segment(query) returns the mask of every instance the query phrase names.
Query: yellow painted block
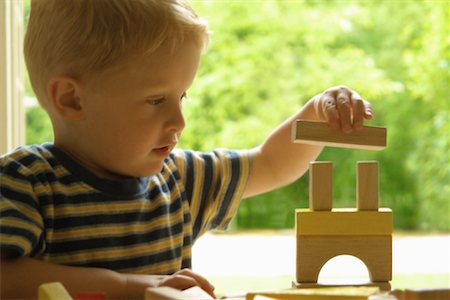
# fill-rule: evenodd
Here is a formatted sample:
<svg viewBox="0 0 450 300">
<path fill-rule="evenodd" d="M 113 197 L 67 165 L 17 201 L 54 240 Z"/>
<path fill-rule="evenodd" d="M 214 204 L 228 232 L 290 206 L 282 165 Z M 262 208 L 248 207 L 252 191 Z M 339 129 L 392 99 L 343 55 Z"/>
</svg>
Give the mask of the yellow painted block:
<svg viewBox="0 0 450 300">
<path fill-rule="evenodd" d="M 359 211 L 355 209 L 334 209 L 331 211 L 312 211 L 308 209 L 296 209 L 296 235 L 314 235 L 318 236 L 329 235 L 391 235 L 393 228 L 393 219 L 392 210 L 388 208 L 381 208 L 377 211 Z"/>
<path fill-rule="evenodd" d="M 38 291 L 38 300 L 72 300 L 72 298 L 61 283 L 59 282 L 53 282 L 51 283 L 46 283 L 39 286 Z"/>
</svg>

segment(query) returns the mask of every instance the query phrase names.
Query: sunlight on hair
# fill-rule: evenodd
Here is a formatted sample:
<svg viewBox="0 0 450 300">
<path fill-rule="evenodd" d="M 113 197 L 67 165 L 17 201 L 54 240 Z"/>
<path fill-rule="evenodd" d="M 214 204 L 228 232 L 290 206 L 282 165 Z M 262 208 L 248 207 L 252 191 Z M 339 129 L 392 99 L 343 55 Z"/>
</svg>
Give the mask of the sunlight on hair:
<svg viewBox="0 0 450 300">
<path fill-rule="evenodd" d="M 355 284 L 366 283 L 370 281 L 369 273 L 367 268 L 365 264 L 359 259 L 353 256 L 347 255 L 339 255 L 329 260 L 322 268 L 319 274 L 318 282 L 324 284 L 340 284 L 344 283 L 349 284 Z"/>
</svg>

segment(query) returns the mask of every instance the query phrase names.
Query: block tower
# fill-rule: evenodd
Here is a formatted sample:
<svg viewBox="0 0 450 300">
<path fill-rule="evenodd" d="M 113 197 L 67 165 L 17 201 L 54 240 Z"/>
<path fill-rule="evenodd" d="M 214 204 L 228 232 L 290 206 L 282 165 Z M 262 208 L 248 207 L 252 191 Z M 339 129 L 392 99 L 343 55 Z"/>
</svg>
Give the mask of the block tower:
<svg viewBox="0 0 450 300">
<path fill-rule="evenodd" d="M 296 267 L 296 280 L 293 284 L 298 287 L 309 287 L 324 286 L 317 283 L 320 270 L 327 261 L 338 255 L 349 255 L 359 258 L 367 266 L 371 282 L 363 285 L 379 286 L 383 290 L 390 290 L 389 282 L 392 278 L 392 238 L 393 220 L 392 211 L 387 208 L 379 208 L 378 162 L 374 161 L 357 162 L 356 208 L 333 209 L 332 204 L 333 193 L 332 188 L 332 176 L 333 166 L 332 162 L 311 162 L 309 172 L 309 209 L 296 209 L 297 262 Z M 293 142 L 375 150 L 379 150 L 386 146 L 385 141 L 386 133 L 385 129 L 377 127 L 365 127 L 354 135 L 343 134 L 328 128 L 324 123 L 301 121 L 297 121 L 293 129 Z M 301 137 L 303 126 L 307 126 L 310 137 Z"/>
</svg>

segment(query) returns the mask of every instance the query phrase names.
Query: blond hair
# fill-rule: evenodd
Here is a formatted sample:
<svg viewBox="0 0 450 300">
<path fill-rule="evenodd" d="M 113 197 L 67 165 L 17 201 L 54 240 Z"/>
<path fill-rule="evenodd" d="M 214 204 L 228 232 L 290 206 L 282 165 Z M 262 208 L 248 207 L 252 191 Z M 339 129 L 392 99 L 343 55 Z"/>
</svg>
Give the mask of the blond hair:
<svg viewBox="0 0 450 300">
<path fill-rule="evenodd" d="M 41 104 L 45 107 L 46 85 L 53 76 L 62 75 L 70 76 L 76 79 L 86 79 L 119 64 L 124 63 L 137 56 L 150 54 L 163 45 L 168 45 L 172 50 L 186 39 L 192 39 L 203 49 L 207 46 L 209 39 L 209 33 L 206 21 L 198 17 L 186 0 L 32 0 L 29 20 L 24 42 L 24 55 L 32 86 Z"/>
</svg>

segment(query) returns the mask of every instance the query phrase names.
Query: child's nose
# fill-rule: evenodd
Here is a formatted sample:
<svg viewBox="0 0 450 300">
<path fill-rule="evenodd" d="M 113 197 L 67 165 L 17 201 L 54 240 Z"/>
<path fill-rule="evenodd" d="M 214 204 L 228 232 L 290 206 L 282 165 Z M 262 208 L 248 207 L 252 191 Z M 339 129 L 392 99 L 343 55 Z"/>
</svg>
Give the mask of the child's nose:
<svg viewBox="0 0 450 300">
<path fill-rule="evenodd" d="M 181 105 L 175 105 L 169 117 L 168 122 L 168 126 L 169 131 L 179 133 L 184 129 L 186 125 L 184 116 L 182 110 Z"/>
</svg>

